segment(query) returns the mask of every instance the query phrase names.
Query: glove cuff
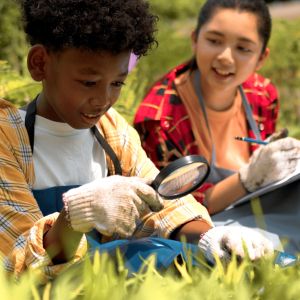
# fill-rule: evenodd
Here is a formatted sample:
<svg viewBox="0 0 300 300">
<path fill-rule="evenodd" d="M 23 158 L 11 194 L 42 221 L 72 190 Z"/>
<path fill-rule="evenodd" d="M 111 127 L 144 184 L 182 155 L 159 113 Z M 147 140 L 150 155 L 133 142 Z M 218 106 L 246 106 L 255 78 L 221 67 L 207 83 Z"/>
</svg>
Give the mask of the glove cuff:
<svg viewBox="0 0 300 300">
<path fill-rule="evenodd" d="M 246 166 L 241 167 L 238 172 L 240 181 L 247 193 L 249 193 L 255 190 L 255 184 L 251 184 L 251 182 L 249 183 L 247 179 L 248 175 L 248 165 L 244 165 Z"/>
<path fill-rule="evenodd" d="M 94 196 L 92 192 L 86 191 L 83 198 L 82 194 L 67 196 L 63 195 L 63 199 L 64 207 L 66 214 L 66 218 L 68 222 L 70 227 L 75 231 L 84 232 L 88 232 L 92 230 L 95 218 L 94 215 L 93 202 L 94 204 Z"/>
<path fill-rule="evenodd" d="M 198 244 L 199 249 L 202 251 L 209 264 L 214 264 L 215 262 L 214 254 L 215 256 L 218 252 L 218 249 L 216 249 L 216 245 L 215 245 L 211 236 L 211 230 L 214 228 L 212 228 L 205 233 L 200 235 L 200 238 Z"/>
</svg>

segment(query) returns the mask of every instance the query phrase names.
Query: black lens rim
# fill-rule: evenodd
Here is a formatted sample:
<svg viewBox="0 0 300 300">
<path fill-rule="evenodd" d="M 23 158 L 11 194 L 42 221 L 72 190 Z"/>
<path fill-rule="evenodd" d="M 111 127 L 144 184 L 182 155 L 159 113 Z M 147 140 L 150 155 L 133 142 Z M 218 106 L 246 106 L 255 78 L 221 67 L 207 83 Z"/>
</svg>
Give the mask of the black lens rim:
<svg viewBox="0 0 300 300">
<path fill-rule="evenodd" d="M 190 193 L 200 187 L 205 181 L 209 175 L 210 171 L 210 167 L 208 162 L 207 161 L 203 156 L 197 155 L 189 155 L 180 158 L 172 162 L 161 170 L 154 180 L 151 185 L 158 193 L 159 195 L 165 199 L 170 200 L 171 200 L 182 197 Z M 207 165 L 207 172 L 206 174 L 200 182 L 196 185 L 184 192 L 176 194 L 171 196 L 167 196 L 163 195 L 158 192 L 158 189 L 163 180 L 164 180 L 172 173 L 176 170 L 184 166 L 186 166 L 193 163 L 199 163 L 197 162 L 203 163 Z"/>
</svg>

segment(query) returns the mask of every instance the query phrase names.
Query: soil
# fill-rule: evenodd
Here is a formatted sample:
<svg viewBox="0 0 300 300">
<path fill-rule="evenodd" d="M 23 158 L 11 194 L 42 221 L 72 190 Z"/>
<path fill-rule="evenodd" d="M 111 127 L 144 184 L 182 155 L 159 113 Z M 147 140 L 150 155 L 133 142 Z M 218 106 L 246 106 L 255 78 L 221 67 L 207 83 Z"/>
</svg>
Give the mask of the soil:
<svg viewBox="0 0 300 300">
<path fill-rule="evenodd" d="M 273 18 L 289 19 L 293 19 L 300 18 L 300 0 L 295 0 L 297 1 L 283 2 L 278 2 L 270 4 L 269 6 L 272 17 Z"/>
</svg>

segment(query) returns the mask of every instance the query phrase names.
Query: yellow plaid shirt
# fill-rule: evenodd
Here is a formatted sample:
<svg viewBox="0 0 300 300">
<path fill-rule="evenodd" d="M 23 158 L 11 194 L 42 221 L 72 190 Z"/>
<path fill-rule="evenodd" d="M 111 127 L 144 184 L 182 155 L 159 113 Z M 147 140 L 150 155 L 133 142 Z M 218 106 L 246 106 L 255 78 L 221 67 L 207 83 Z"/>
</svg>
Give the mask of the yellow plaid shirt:
<svg viewBox="0 0 300 300">
<path fill-rule="evenodd" d="M 40 269 L 44 279 L 52 278 L 67 265 L 79 260 L 86 253 L 87 245 L 85 236 L 83 236 L 73 260 L 65 264 L 53 265 L 43 246 L 43 235 L 54 223 L 58 216 L 58 212 L 44 217 L 31 191 L 35 179 L 32 155 L 27 131 L 16 107 L 4 100 L 0 100 L 0 233 L 0 249 L 6 270 L 17 275 L 29 268 Z M 141 146 L 139 137 L 135 130 L 114 110 L 110 109 L 101 119 L 98 125 L 100 130 L 119 158 L 124 176 L 136 176 L 154 178 L 158 172 L 154 165 L 147 157 Z M 193 199 L 192 195 L 173 201 L 165 201 L 165 208 L 157 213 L 152 213 L 144 217 L 135 234 L 136 238 L 144 237 L 152 235 L 167 238 L 174 229 L 191 220 L 202 219 L 211 224 L 210 218 L 205 208 Z M 107 162 L 110 173 L 114 173 L 113 164 L 107 156 Z M 105 238 L 106 242 L 110 238 Z"/>
</svg>

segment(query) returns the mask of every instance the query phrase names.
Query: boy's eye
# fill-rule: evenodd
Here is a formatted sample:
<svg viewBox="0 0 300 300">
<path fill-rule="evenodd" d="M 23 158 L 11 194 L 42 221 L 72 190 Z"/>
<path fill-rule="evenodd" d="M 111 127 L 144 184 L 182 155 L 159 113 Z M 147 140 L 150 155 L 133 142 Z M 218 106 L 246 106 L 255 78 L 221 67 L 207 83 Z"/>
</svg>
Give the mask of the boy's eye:
<svg viewBox="0 0 300 300">
<path fill-rule="evenodd" d="M 121 87 L 125 85 L 125 83 L 121 81 L 117 81 L 112 83 L 113 85 L 113 86 L 117 87 Z"/>
<path fill-rule="evenodd" d="M 82 84 L 87 87 L 91 87 L 96 85 L 96 82 L 92 81 L 82 81 Z"/>
</svg>

